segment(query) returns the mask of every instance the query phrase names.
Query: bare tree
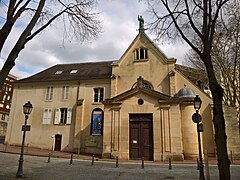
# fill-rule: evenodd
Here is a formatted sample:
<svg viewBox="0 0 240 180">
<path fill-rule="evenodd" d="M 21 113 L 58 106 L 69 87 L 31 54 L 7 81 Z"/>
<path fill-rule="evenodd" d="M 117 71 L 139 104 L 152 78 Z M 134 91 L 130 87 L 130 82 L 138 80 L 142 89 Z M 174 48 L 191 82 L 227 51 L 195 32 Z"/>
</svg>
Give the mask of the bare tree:
<svg viewBox="0 0 240 180">
<path fill-rule="evenodd" d="M 148 0 L 149 9 L 153 16 L 154 20 L 149 26 L 153 33 L 157 34 L 157 38 L 159 39 L 164 37 L 168 39 L 175 39 L 179 38 L 185 41 L 198 55 L 204 64 L 206 69 L 209 81 L 210 90 L 212 94 L 214 107 L 213 108 L 213 120 L 215 131 L 215 139 L 217 151 L 219 174 L 221 180 L 230 180 L 230 162 L 228 156 L 226 143 L 227 139 L 225 128 L 225 122 L 223 114 L 223 95 L 224 91 L 218 81 L 214 72 L 212 57 L 213 41 L 215 33 L 217 21 L 221 14 L 224 18 L 224 11 L 222 11 L 223 7 L 227 4 L 229 0 L 177 0 L 173 1 L 165 0 Z M 162 9 L 158 7 L 163 7 Z"/>
<path fill-rule="evenodd" d="M 73 37 L 81 41 L 87 40 L 96 37 L 101 30 L 101 23 L 98 17 L 98 13 L 95 12 L 94 7 L 96 0 L 57 0 L 53 1 L 39 0 L 14 0 L 4 1 L 0 0 L 0 7 L 6 11 L 6 17 L 0 17 L 3 21 L 0 31 L 0 54 L 2 51 L 3 47 L 13 28 L 22 18 L 28 19 L 27 23 L 20 22 L 24 28 L 17 41 L 9 53 L 6 59 L 1 71 L 0 82 L 0 90 L 4 89 L 3 88 L 4 82 L 11 69 L 15 66 L 15 61 L 20 53 L 24 48 L 26 44 L 45 29 L 56 22 L 58 20 L 62 20 L 65 31 L 65 35 Z"/>
<path fill-rule="evenodd" d="M 213 42 L 212 52 L 211 52 L 213 64 L 216 76 L 219 83 L 223 88 L 224 90 L 223 98 L 224 104 L 230 106 L 234 107 L 238 107 L 238 113 L 239 115 L 240 101 L 240 91 L 239 93 L 240 85 L 240 2 L 236 1 L 236 2 L 228 4 L 223 8 L 227 15 L 224 19 L 224 21 L 221 21 L 216 24 L 215 34 Z M 186 62 L 197 68 L 205 69 L 204 65 L 196 52 L 192 50 L 187 54 Z"/>
</svg>

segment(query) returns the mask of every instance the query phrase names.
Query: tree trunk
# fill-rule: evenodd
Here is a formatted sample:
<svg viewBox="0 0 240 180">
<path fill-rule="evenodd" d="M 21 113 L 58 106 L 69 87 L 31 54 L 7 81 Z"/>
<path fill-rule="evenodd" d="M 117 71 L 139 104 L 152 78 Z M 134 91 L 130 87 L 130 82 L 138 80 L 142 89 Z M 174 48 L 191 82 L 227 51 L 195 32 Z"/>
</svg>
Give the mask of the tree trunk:
<svg viewBox="0 0 240 180">
<path fill-rule="evenodd" d="M 213 96 L 213 101 L 214 105 L 213 112 L 213 120 L 215 131 L 215 140 L 217 148 L 217 155 L 219 172 L 220 180 L 230 180 L 230 162 L 228 157 L 227 146 L 227 138 L 225 128 L 225 122 L 223 112 L 222 99 L 223 101 L 222 97 L 219 92 L 221 92 L 224 90 L 218 85 L 215 84 L 211 85 L 216 87 L 214 88 L 216 91 L 216 92 L 212 94 L 217 94 Z"/>
<path fill-rule="evenodd" d="M 14 61 L 6 61 L 1 71 L 0 82 L 0 90 L 3 90 L 5 81 L 9 73 L 14 66 L 15 65 Z"/>
<path fill-rule="evenodd" d="M 207 55 L 203 57 L 204 61 L 206 67 L 209 80 L 210 89 L 213 97 L 213 106 L 214 104 L 213 111 L 213 120 L 215 131 L 215 141 L 217 149 L 217 156 L 218 162 L 219 176 L 220 180 L 230 180 L 230 162 L 228 157 L 227 146 L 227 139 L 225 127 L 225 122 L 223 112 L 223 104 L 222 106 L 223 100 L 223 88 L 218 84 L 214 71 L 211 61 L 211 55 Z"/>
</svg>

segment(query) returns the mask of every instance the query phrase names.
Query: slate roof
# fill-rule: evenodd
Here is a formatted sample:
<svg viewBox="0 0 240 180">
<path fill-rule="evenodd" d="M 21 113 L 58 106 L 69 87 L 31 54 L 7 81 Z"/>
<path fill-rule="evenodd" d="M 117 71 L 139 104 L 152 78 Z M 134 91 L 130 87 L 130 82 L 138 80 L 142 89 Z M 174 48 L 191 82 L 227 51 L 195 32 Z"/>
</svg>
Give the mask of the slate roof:
<svg viewBox="0 0 240 180">
<path fill-rule="evenodd" d="M 110 78 L 112 74 L 112 66 L 111 66 L 113 62 L 116 62 L 116 60 L 112 61 L 90 62 L 83 63 L 67 64 L 58 64 L 38 73 L 32 76 L 17 81 L 17 83 L 39 82 L 60 81 L 88 80 L 95 79 L 110 79 Z M 175 65 L 175 69 L 182 73 L 183 75 L 191 81 L 198 86 L 205 86 L 207 83 L 207 77 L 205 72 L 204 71 L 176 64 Z M 73 70 L 77 70 L 77 72 L 75 73 L 69 73 Z M 62 71 L 62 73 L 58 74 L 55 73 L 58 71 Z M 201 89 L 204 87 L 200 87 Z"/>
<path fill-rule="evenodd" d="M 175 69 L 178 71 L 188 79 L 194 84 L 200 88 L 203 89 L 208 87 L 208 80 L 206 72 L 204 70 L 196 69 L 189 67 L 177 64 L 175 64 Z"/>
<path fill-rule="evenodd" d="M 81 80 L 102 79 L 109 78 L 112 74 L 112 69 L 111 64 L 115 61 L 103 61 L 101 62 L 89 62 L 85 63 L 65 64 L 59 64 L 51 67 L 32 76 L 22 79 L 18 81 L 20 83 L 25 82 L 23 83 L 32 82 L 41 82 L 56 81 L 77 80 Z M 73 70 L 77 70 L 77 72 L 75 73 L 69 73 Z M 62 71 L 62 73 L 58 74 L 55 73 L 58 71 Z"/>
</svg>

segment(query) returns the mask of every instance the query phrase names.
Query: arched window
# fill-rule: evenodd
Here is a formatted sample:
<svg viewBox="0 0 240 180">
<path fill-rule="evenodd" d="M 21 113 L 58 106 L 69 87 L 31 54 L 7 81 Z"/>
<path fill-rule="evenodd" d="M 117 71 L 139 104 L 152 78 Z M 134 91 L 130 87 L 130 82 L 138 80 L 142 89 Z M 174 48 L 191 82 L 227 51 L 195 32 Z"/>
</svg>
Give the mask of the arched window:
<svg viewBox="0 0 240 180">
<path fill-rule="evenodd" d="M 144 88 L 153 90 L 154 89 L 152 84 L 151 83 L 147 81 L 142 79 L 141 76 L 137 79 L 137 83 L 136 81 L 132 86 L 131 89 L 135 88 L 136 86 L 140 86 Z"/>
<path fill-rule="evenodd" d="M 91 128 L 90 135 L 103 135 L 103 128 L 104 114 L 103 110 L 99 108 L 95 108 L 92 112 L 91 124 Z"/>
</svg>

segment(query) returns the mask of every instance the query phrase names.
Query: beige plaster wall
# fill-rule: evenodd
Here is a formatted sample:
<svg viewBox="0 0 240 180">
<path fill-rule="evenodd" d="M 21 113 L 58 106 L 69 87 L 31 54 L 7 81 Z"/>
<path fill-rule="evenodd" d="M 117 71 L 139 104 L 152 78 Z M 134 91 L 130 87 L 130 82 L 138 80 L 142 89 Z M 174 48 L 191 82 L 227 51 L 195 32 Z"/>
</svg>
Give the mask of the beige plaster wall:
<svg viewBox="0 0 240 180">
<path fill-rule="evenodd" d="M 214 134 L 214 130 L 212 121 L 211 106 L 212 101 L 210 97 L 206 95 L 203 91 L 193 84 L 188 80 L 180 73 L 178 71 L 174 71 L 176 72 L 175 76 L 176 82 L 175 87 L 176 85 L 176 92 L 177 92 L 182 88 L 184 87 L 184 83 L 188 88 L 192 89 L 195 93 L 197 96 L 198 94 L 202 101 L 202 103 L 201 108 L 199 112 L 201 114 L 202 118 L 203 127 L 204 131 L 205 132 L 201 133 L 203 148 L 204 152 L 206 149 L 210 155 L 214 155 L 216 153 L 215 150 Z M 187 108 L 190 110 L 189 119 L 190 119 L 191 114 L 192 116 L 191 112 L 194 113 L 195 109 L 194 111 L 193 104 L 192 107 Z M 193 126 L 193 124 L 195 123 L 191 122 L 192 124 L 189 123 L 189 128 Z M 195 149 L 196 148 L 194 146 L 193 149 Z M 197 142 L 197 139 L 195 138 L 196 139 L 195 141 Z M 195 155 L 195 150 L 194 151 L 193 155 L 194 153 Z M 184 121 L 183 117 L 182 120 L 183 121 Z"/>
<path fill-rule="evenodd" d="M 169 95 L 170 94 L 168 73 L 172 67 L 170 67 L 171 65 L 167 63 L 166 57 L 156 52 L 156 48 L 144 37 L 139 37 L 132 45 L 120 60 L 117 65 L 113 66 L 113 70 L 112 72 L 117 78 L 113 80 L 112 87 L 117 92 L 113 93 L 112 91 L 112 95 L 116 95 L 124 92 L 131 89 L 132 85 L 136 82 L 138 77 L 141 76 L 145 80 L 150 82 L 153 86 L 155 90 Z M 134 53 L 135 49 L 141 47 L 148 49 L 148 54 L 149 60 L 134 60 Z M 117 86 L 117 88 L 114 87 Z"/>
<path fill-rule="evenodd" d="M 81 106 L 77 106 L 76 123 L 75 130 L 74 147 L 76 151 L 80 151 L 82 153 L 87 153 L 100 154 L 102 153 L 103 141 L 102 136 L 94 136 L 90 135 L 92 112 L 95 108 L 99 108 L 103 110 L 104 110 L 104 105 L 101 103 L 95 103 L 94 100 L 94 93 L 93 89 L 96 88 L 104 88 L 104 97 L 105 99 L 110 98 L 110 92 L 111 94 L 110 85 L 110 80 L 93 80 L 91 81 L 81 81 L 80 84 L 78 99 L 83 99 L 83 103 Z"/>
<path fill-rule="evenodd" d="M 195 111 L 193 107 L 193 104 L 185 103 L 187 104 L 182 104 L 181 107 L 181 129 L 183 137 L 183 151 L 185 158 L 194 157 L 198 157 L 198 143 L 197 128 L 195 123 L 193 123 L 192 118 L 192 114 L 196 112 Z"/>
<path fill-rule="evenodd" d="M 181 118 L 181 112 L 180 105 L 178 104 L 171 104 L 170 114 L 171 120 L 171 141 L 172 145 L 171 152 L 170 154 L 166 154 L 165 158 L 162 160 L 168 160 L 168 158 L 172 158 L 174 160 L 182 160 L 184 159 L 183 152 L 183 140 Z"/>
<path fill-rule="evenodd" d="M 9 123 L 7 134 L 5 142 L 14 145 L 20 145 L 22 141 L 22 133 L 21 128 L 24 123 L 24 116 L 23 112 L 22 107 L 27 101 L 31 101 L 33 106 L 33 110 L 27 122 L 28 125 L 31 125 L 31 131 L 27 132 L 26 139 L 26 146 L 28 143 L 29 146 L 47 149 L 52 149 L 54 142 L 54 138 L 51 136 L 57 134 L 62 134 L 62 144 L 61 149 L 65 150 L 69 149 L 73 145 L 70 140 L 74 129 L 70 127 L 72 127 L 75 120 L 73 115 L 71 125 L 53 125 L 54 119 L 55 109 L 62 107 L 74 108 L 76 97 L 77 85 L 72 82 L 53 83 L 49 83 L 27 84 L 25 85 L 17 84 L 14 91 Z M 52 113 L 51 124 L 42 124 L 43 112 L 44 108 L 52 108 Z M 70 95 L 68 100 L 62 100 L 62 88 L 65 84 L 70 86 Z M 53 100 L 49 101 L 45 100 L 45 96 L 46 90 L 49 85 L 53 86 Z"/>
<path fill-rule="evenodd" d="M 161 108 L 157 99 L 151 96 L 139 92 L 123 101 L 120 106 L 112 109 L 109 107 L 105 107 L 105 119 L 104 134 L 103 155 L 106 157 L 114 156 L 119 156 L 120 159 L 129 159 L 129 114 L 146 113 L 151 113 L 153 116 L 153 139 L 154 149 L 153 149 L 155 161 L 161 160 L 165 160 L 169 157 L 173 157 L 178 160 L 183 159 L 182 152 L 182 142 L 181 144 L 182 137 L 180 128 L 180 118 L 176 116 L 179 115 L 179 106 L 172 108 L 170 106 L 165 107 L 161 106 Z M 119 138 L 119 148 L 114 149 L 113 144 L 114 135 L 112 132 L 114 128 L 114 119 L 113 115 L 114 111 L 120 112 L 119 133 L 117 130 L 115 135 Z M 163 132 L 164 120 L 169 121 L 169 126 L 164 129 L 166 133 Z M 138 105 L 138 99 L 140 98 L 144 100 L 144 105 Z M 164 117 L 162 112 L 166 110 L 169 117 Z M 171 112 L 173 112 L 174 120 L 171 119 Z M 118 119 L 118 114 L 114 117 Z M 168 148 L 164 146 L 167 144 Z"/>
</svg>

